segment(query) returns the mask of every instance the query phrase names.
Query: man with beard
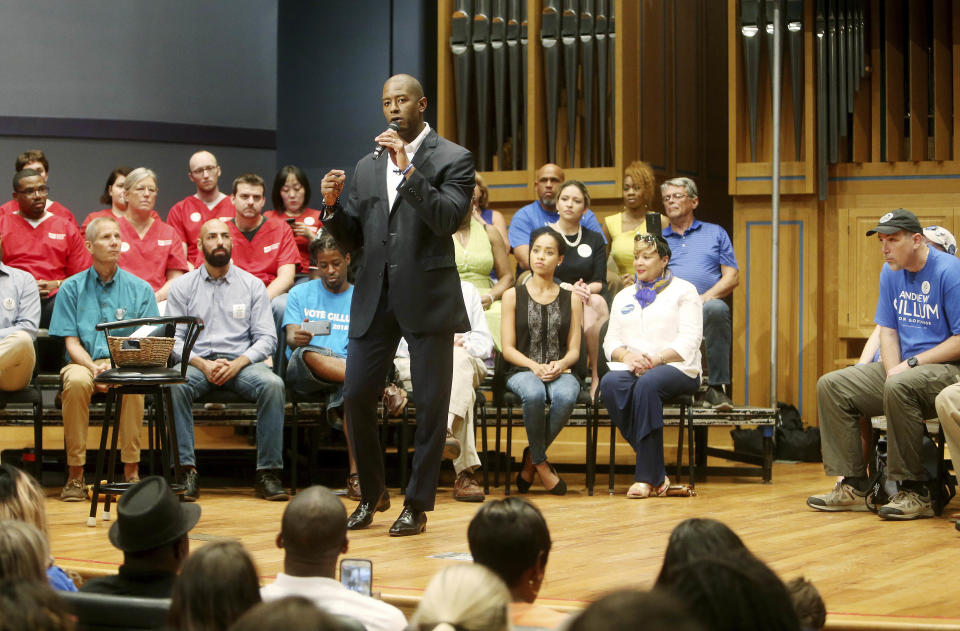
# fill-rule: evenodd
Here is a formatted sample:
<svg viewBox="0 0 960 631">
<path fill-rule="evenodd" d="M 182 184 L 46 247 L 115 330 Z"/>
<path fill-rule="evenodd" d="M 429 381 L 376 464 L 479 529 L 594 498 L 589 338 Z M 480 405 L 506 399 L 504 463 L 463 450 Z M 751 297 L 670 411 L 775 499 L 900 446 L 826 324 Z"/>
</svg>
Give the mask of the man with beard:
<svg viewBox="0 0 960 631">
<path fill-rule="evenodd" d="M 199 494 L 198 474 L 195 460 L 192 403 L 215 387 L 227 389 L 257 404 L 257 464 L 255 495 L 268 500 L 288 500 L 288 495 L 278 479 L 282 468 L 282 435 L 285 398 L 284 383 L 263 361 L 275 351 L 277 339 L 268 296 L 264 285 L 259 279 L 231 263 L 232 243 L 231 232 L 226 222 L 212 218 L 201 227 L 197 246 L 204 259 L 203 265 L 175 280 L 170 289 L 167 301 L 167 316 L 188 315 L 201 317 L 206 325 L 195 343 L 186 374 L 187 383 L 172 387 L 175 421 L 177 430 L 180 462 L 184 470 L 185 500 L 196 501 Z M 182 361 L 184 330 L 179 328 L 173 356 Z"/>
<path fill-rule="evenodd" d="M 0 232 L 5 238 L 5 260 L 7 264 L 30 273 L 35 278 L 41 300 L 40 328 L 48 328 L 53 311 L 55 298 L 61 285 L 66 278 L 87 269 L 91 264 L 90 254 L 84 246 L 84 240 L 75 225 L 62 217 L 52 214 L 47 208 L 48 187 L 42 175 L 31 169 L 24 169 L 16 173 L 13 179 L 13 194 L 18 206 L 17 211 L 0 215 Z"/>
<path fill-rule="evenodd" d="M 109 347 L 103 333 L 94 328 L 99 323 L 159 315 L 153 291 L 149 284 L 118 267 L 122 238 L 118 221 L 107 216 L 93 220 L 87 227 L 85 246 L 94 261 L 90 268 L 65 280 L 58 294 L 49 328 L 49 335 L 63 337 L 69 361 L 61 370 L 64 439 L 69 475 L 60 497 L 64 501 L 83 501 L 87 499 L 84 489 L 83 472 L 85 463 L 90 399 L 94 389 L 105 391 L 105 387 L 94 385 L 94 377 L 111 366 Z M 119 430 L 119 440 L 125 480 L 131 482 L 138 480 L 138 464 L 140 457 L 140 431 L 143 421 L 144 395 L 123 396 Z M 132 331 L 121 329 L 112 334 L 120 336 L 129 335 Z"/>
<path fill-rule="evenodd" d="M 196 185 L 196 193 L 185 198 L 171 208 L 167 217 L 167 223 L 175 230 L 186 247 L 187 260 L 192 263 L 197 255 L 197 242 L 201 226 L 211 219 L 217 218 L 226 221 L 234 217 L 235 211 L 232 199 L 219 190 L 218 183 L 221 171 L 215 156 L 207 151 L 198 151 L 191 156 L 188 163 L 188 178 Z"/>
<path fill-rule="evenodd" d="M 528 257 L 530 233 L 535 229 L 548 224 L 558 222 L 559 214 L 556 208 L 557 197 L 564 179 L 564 172 L 557 164 L 547 163 L 536 172 L 535 188 L 537 200 L 517 210 L 511 219 L 508 234 L 511 248 L 518 265 L 518 273 L 530 269 Z M 587 208 L 580 221 L 583 226 L 603 235 L 602 229 L 594 213 Z"/>
</svg>

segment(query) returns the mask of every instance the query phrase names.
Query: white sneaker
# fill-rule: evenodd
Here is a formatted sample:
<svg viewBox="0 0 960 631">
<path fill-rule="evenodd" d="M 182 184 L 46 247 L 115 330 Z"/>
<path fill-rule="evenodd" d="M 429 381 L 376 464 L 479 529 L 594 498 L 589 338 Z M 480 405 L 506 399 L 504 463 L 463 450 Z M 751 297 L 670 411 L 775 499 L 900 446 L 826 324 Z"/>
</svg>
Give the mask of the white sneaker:
<svg viewBox="0 0 960 631">
<path fill-rule="evenodd" d="M 883 519 L 909 520 L 934 516 L 931 498 L 920 494 L 914 491 L 902 489 L 884 506 L 879 509 L 878 513 Z"/>
<path fill-rule="evenodd" d="M 866 493 L 858 491 L 857 489 L 841 480 L 837 483 L 832 491 L 826 494 L 810 496 L 805 503 L 812 508 L 823 511 L 836 512 L 842 511 L 865 512 L 869 510 L 866 503 Z"/>
</svg>

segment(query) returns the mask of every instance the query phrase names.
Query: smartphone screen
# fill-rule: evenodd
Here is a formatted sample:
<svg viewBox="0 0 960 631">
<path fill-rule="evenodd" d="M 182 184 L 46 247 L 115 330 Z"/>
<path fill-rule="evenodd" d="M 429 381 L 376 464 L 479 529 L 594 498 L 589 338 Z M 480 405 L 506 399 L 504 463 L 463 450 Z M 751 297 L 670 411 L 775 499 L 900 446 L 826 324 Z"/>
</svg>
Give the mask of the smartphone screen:
<svg viewBox="0 0 960 631">
<path fill-rule="evenodd" d="M 372 562 L 367 559 L 342 559 L 340 563 L 340 581 L 344 586 L 353 591 L 366 595 L 371 595 L 372 581 Z"/>
</svg>

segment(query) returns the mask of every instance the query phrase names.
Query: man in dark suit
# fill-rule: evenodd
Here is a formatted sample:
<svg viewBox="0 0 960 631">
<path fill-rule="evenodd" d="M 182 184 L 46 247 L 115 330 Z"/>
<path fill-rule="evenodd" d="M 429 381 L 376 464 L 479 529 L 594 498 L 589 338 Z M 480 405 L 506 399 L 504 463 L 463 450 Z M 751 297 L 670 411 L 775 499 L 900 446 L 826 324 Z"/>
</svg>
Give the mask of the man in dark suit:
<svg viewBox="0 0 960 631">
<path fill-rule="evenodd" d="M 395 75 L 384 84 L 381 103 L 386 120 L 397 125 L 374 138 L 387 154 L 377 161 L 366 155 L 357 164 L 345 204 L 340 198 L 346 178 L 343 171 L 332 170 L 322 179 L 324 226 L 347 251 L 365 249 L 357 273 L 351 314 L 344 393 L 344 405 L 355 449 L 363 499 L 347 522 L 351 530 L 370 526 L 374 512 L 388 510 L 391 501 L 385 489 L 383 461 L 377 429 L 376 406 L 401 336 L 407 339 L 410 349 L 412 382 L 418 411 L 412 474 L 407 486 L 404 509 L 388 533 L 395 536 L 419 534 L 425 530 L 427 511 L 433 510 L 444 442 L 452 372 L 453 333 L 470 328 L 462 297 L 451 237 L 468 211 L 474 183 L 474 164 L 471 152 L 438 136 L 422 119 L 427 105 L 420 83 L 409 75 Z"/>
</svg>

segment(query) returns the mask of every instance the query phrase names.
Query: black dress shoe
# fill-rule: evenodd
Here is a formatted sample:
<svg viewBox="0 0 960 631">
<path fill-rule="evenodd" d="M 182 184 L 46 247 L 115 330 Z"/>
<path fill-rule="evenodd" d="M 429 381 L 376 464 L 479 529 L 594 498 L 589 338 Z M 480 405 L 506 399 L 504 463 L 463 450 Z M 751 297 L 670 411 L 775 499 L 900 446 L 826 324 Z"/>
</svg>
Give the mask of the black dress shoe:
<svg viewBox="0 0 960 631">
<path fill-rule="evenodd" d="M 405 506 L 400 515 L 389 530 L 389 536 L 407 536 L 420 534 L 425 531 L 427 519 L 425 512 Z"/>
<path fill-rule="evenodd" d="M 520 493 L 527 493 L 532 485 L 532 481 L 528 481 L 523 478 L 522 475 L 523 468 L 530 456 L 530 452 L 529 447 L 525 447 L 523 451 L 520 466 L 520 470 L 517 475 L 516 482 L 517 488 Z"/>
<path fill-rule="evenodd" d="M 361 500 L 357 507 L 349 517 L 347 523 L 347 528 L 351 530 L 363 529 L 369 527 L 373 520 L 373 516 L 375 512 L 382 512 L 390 508 L 390 499 L 388 491 L 384 490 L 379 500 L 375 506 L 373 502 L 366 500 Z"/>
<path fill-rule="evenodd" d="M 254 491 L 256 496 L 271 501 L 287 501 L 289 496 L 286 490 L 282 485 L 276 472 L 272 470 L 257 470 L 256 475 Z"/>
<path fill-rule="evenodd" d="M 196 469 L 191 468 L 184 470 L 182 483 L 184 487 L 183 499 L 186 501 L 193 502 L 197 501 L 199 494 L 199 476 Z"/>
</svg>

